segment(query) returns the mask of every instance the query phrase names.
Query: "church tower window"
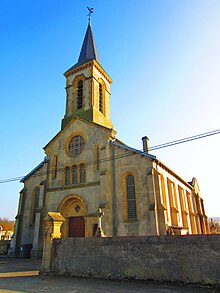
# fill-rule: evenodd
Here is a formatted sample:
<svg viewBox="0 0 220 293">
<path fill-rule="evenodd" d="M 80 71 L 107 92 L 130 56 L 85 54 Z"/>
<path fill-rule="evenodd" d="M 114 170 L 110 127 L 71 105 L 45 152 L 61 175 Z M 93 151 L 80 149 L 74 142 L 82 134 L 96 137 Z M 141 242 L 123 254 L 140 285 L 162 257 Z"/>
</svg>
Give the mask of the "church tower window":
<svg viewBox="0 0 220 293">
<path fill-rule="evenodd" d="M 81 80 L 79 80 L 77 84 L 77 109 L 81 109 L 83 106 L 83 81 Z"/>
<path fill-rule="evenodd" d="M 99 83 L 99 110 L 102 114 L 103 112 L 103 87 L 101 83 Z"/>
<path fill-rule="evenodd" d="M 132 175 L 127 175 L 126 178 L 126 182 L 127 200 L 127 215 L 128 219 L 133 219 L 137 218 L 136 207 L 136 200 L 135 185 L 134 176 Z"/>
</svg>

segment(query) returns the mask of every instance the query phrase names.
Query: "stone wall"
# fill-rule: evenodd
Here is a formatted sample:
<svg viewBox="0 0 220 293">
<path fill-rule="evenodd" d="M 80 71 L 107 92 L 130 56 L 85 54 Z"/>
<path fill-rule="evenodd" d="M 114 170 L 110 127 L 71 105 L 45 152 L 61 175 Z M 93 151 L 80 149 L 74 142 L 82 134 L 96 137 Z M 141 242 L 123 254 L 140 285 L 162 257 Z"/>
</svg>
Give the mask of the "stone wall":
<svg viewBox="0 0 220 293">
<path fill-rule="evenodd" d="M 103 238 L 82 238 L 54 239 L 51 266 L 51 272 L 60 275 L 70 275 L 84 277 L 90 277 L 120 279 L 131 279 L 150 280 L 162 282 L 175 282 L 206 285 L 210 284 L 220 286 L 220 235 L 196 235 L 194 236 L 167 236 L 135 237 Z"/>
<path fill-rule="evenodd" d="M 11 241 L 9 240 L 0 240 L 0 255 L 7 255 L 9 250 Z"/>
</svg>

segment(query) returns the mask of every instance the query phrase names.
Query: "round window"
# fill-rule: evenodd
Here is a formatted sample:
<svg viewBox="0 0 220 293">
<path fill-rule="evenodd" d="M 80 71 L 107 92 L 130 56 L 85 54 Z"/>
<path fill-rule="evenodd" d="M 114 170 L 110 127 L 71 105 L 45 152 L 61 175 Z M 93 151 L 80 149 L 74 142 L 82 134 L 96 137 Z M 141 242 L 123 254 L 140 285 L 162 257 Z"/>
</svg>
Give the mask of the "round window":
<svg viewBox="0 0 220 293">
<path fill-rule="evenodd" d="M 85 144 L 83 137 L 79 135 L 75 136 L 71 139 L 71 140 L 69 144 L 69 151 L 70 155 L 74 156 L 75 157 L 79 155 L 82 151 Z"/>
</svg>

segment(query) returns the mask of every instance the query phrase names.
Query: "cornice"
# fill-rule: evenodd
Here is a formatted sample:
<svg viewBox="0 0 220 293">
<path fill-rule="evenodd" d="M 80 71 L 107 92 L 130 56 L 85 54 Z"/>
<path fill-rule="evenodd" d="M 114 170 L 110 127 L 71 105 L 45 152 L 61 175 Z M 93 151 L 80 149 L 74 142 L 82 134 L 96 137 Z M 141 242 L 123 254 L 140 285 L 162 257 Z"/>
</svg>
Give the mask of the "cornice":
<svg viewBox="0 0 220 293">
<path fill-rule="evenodd" d="M 194 190 L 193 186 L 192 186 L 181 177 L 177 174 L 171 169 L 162 162 L 157 159 L 153 160 L 155 161 L 157 165 L 158 165 L 168 173 L 174 177 L 179 180 L 186 186 L 191 190 Z M 158 171 L 156 167 L 155 169 L 157 171 Z"/>
<path fill-rule="evenodd" d="M 78 66 L 78 67 L 71 69 L 69 69 L 66 73 L 65 71 L 64 75 L 66 78 L 83 70 L 92 66 L 94 66 L 105 78 L 109 83 L 112 83 L 112 79 L 111 78 L 105 71 L 97 61 L 93 60 L 92 60 L 88 62 Z"/>
<path fill-rule="evenodd" d="M 111 78 L 99 64 L 99 63 L 94 60 L 93 59 L 92 63 L 94 66 L 94 67 L 98 69 L 100 73 L 104 76 L 109 83 L 112 83 L 112 79 Z"/>
<path fill-rule="evenodd" d="M 92 61 L 90 61 L 86 63 L 78 66 L 78 67 L 71 69 L 70 69 L 66 72 L 64 74 L 65 77 L 68 77 L 89 67 L 91 67 L 92 63 Z"/>
</svg>

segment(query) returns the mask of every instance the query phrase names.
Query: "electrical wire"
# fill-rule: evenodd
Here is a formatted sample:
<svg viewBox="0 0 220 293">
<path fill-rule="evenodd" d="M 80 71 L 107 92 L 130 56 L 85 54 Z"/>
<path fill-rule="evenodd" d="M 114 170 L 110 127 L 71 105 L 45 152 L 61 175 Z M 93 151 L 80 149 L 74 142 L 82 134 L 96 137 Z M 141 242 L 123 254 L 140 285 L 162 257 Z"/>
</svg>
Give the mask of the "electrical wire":
<svg viewBox="0 0 220 293">
<path fill-rule="evenodd" d="M 184 143 L 211 136 L 218 134 L 220 134 L 220 129 L 216 130 L 197 135 L 188 137 L 170 142 L 157 145 L 149 148 L 149 151 L 156 150 Z M 119 159 L 137 154 L 134 149 L 134 150 L 129 150 L 124 154 L 120 154 L 116 156 L 112 157 L 112 156 L 107 158 L 101 159 L 98 161 L 96 160 L 88 162 L 83 165 L 88 166 L 98 163 L 102 163 L 110 161 L 114 159 Z M 22 176 L 11 178 L 4 179 L 0 180 L 0 184 L 12 182 L 21 180 L 21 179 L 26 177 L 28 174 L 26 176 Z M 38 176 L 48 175 L 55 172 L 55 170 L 51 170 L 51 171 L 36 173 L 38 174 L 34 174 L 30 175 L 33 177 Z M 63 172 L 67 169 L 63 168 L 61 168 L 56 170 L 57 174 L 59 172 Z M 140 152 L 140 153 L 144 153 L 143 150 L 136 150 Z"/>
<path fill-rule="evenodd" d="M 162 144 L 152 147 L 149 148 L 150 151 L 171 146 L 195 140 L 202 138 L 208 137 L 213 135 L 218 134 L 220 133 L 220 129 L 212 131 L 197 135 L 189 137 L 182 139 L 181 139 L 167 143 Z"/>
</svg>

